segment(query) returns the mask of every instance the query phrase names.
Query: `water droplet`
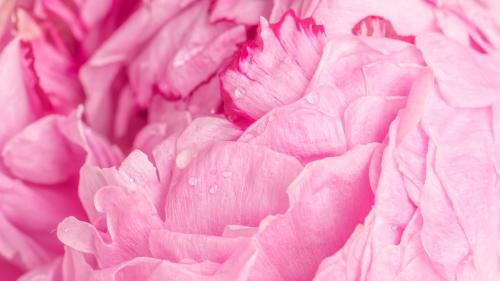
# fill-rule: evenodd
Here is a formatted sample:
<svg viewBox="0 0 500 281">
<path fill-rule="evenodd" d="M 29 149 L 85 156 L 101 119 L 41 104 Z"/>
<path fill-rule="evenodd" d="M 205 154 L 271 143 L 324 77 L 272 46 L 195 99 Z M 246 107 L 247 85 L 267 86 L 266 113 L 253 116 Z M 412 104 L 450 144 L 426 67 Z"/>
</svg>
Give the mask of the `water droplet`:
<svg viewBox="0 0 500 281">
<path fill-rule="evenodd" d="M 246 90 L 242 88 L 237 88 L 236 90 L 235 88 L 234 95 L 234 99 L 238 99 L 242 97 L 242 96 L 246 94 Z"/>
<path fill-rule="evenodd" d="M 194 177 L 189 177 L 188 182 L 188 184 L 192 186 L 196 186 L 197 182 L 197 179 Z"/>
<path fill-rule="evenodd" d="M 130 177 L 129 180 L 130 183 L 134 183 L 136 181 L 134 179 Z"/>
<path fill-rule="evenodd" d="M 212 184 L 209 190 L 209 193 L 213 194 L 216 193 L 217 189 L 218 189 L 218 185 L 217 184 L 213 184 L 213 186 Z"/>
<path fill-rule="evenodd" d="M 188 150 L 182 150 L 177 156 L 175 160 L 176 166 L 180 169 L 187 167 L 191 160 L 191 152 Z"/>
<path fill-rule="evenodd" d="M 232 172 L 230 171 L 224 171 L 223 170 L 222 175 L 224 178 L 228 178 L 232 176 Z"/>
<path fill-rule="evenodd" d="M 192 47 L 187 47 L 180 50 L 175 56 L 172 63 L 175 68 L 183 66 L 185 64 L 195 56 L 199 54 L 203 49 L 203 46 L 190 46 Z"/>
<path fill-rule="evenodd" d="M 314 92 L 310 92 L 306 97 L 307 102 L 311 104 L 315 104 L 319 102 L 319 98 L 320 98 L 318 94 L 317 93 L 313 91 Z"/>
</svg>

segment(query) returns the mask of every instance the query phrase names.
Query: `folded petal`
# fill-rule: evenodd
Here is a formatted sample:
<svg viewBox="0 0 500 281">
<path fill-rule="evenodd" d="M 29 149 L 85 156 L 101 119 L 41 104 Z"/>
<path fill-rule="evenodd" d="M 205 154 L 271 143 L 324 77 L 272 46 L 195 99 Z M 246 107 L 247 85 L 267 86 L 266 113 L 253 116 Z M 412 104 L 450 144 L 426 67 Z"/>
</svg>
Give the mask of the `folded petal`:
<svg viewBox="0 0 500 281">
<path fill-rule="evenodd" d="M 341 248 L 357 224 L 361 222 L 369 211 L 373 202 L 373 195 L 369 184 L 368 171 L 371 156 L 376 145 L 372 144 L 365 146 L 358 146 L 341 156 L 322 159 L 308 164 L 303 171 L 292 184 L 289 189 L 292 204 L 289 210 L 284 214 L 268 218 L 261 223 L 257 237 L 259 245 L 256 262 L 251 273 L 251 280 L 311 280 L 321 260 Z M 272 271 L 277 274 L 273 279 Z"/>
<path fill-rule="evenodd" d="M 68 180 L 78 172 L 79 168 L 83 163 L 85 159 L 85 153 L 79 146 L 67 140 L 58 127 L 58 123 L 60 117 L 52 116 L 48 116 L 37 121 L 29 125 L 21 132 L 10 140 L 5 146 L 2 151 L 2 156 L 5 164 L 14 175 L 24 180 L 40 184 L 54 184 L 63 182 Z"/>
<path fill-rule="evenodd" d="M 246 38 L 244 26 L 236 26 L 232 23 L 225 21 L 211 23 L 209 19 L 209 1 L 198 1 L 185 9 L 161 27 L 158 33 L 140 53 L 134 59 L 128 68 L 128 75 L 130 79 L 132 89 L 137 95 L 137 102 L 143 106 L 148 104 L 155 90 L 170 99 L 184 98 L 201 83 L 208 79 L 217 69 L 226 58 L 231 57 L 232 53 L 236 51 L 236 44 L 243 42 Z"/>
<path fill-rule="evenodd" d="M 251 121 L 260 117 L 272 108 L 292 102 L 303 96 L 304 92 L 320 58 L 325 39 L 322 26 L 318 25 L 311 19 L 299 20 L 291 10 L 277 23 L 271 24 L 264 19 L 261 20 L 257 39 L 247 44 L 242 50 L 236 61 L 221 76 L 226 114 L 235 118 L 239 116 Z"/>
<path fill-rule="evenodd" d="M 498 90 L 500 87 L 500 81 L 494 77 L 500 76 L 500 70 L 498 67 L 499 61 L 494 57 L 477 53 L 466 47 L 462 46 L 445 36 L 433 33 L 429 33 L 418 36 L 415 43 L 422 52 L 426 62 L 434 72 L 441 92 L 446 102 L 453 106 L 460 107 L 482 107 L 490 105 L 498 101 Z"/>
<path fill-rule="evenodd" d="M 285 189 L 302 168 L 299 162 L 290 156 L 275 152 L 260 146 L 231 142 L 219 142 L 206 151 L 202 153 L 174 178 L 169 191 L 165 207 L 167 228 L 173 231 L 188 233 L 215 234 L 221 234 L 225 226 L 229 224 L 240 224 L 252 226 L 256 226 L 262 218 L 268 215 L 285 211 L 288 205 Z"/>
<path fill-rule="evenodd" d="M 224 237 L 204 235 L 179 233 L 166 230 L 156 230 L 151 233 L 149 243 L 153 258 L 154 257 L 177 262 L 188 259 L 200 262 L 208 260 L 214 262 L 223 263 L 238 250 L 242 248 L 249 243 L 249 238 L 245 237 Z"/>
</svg>

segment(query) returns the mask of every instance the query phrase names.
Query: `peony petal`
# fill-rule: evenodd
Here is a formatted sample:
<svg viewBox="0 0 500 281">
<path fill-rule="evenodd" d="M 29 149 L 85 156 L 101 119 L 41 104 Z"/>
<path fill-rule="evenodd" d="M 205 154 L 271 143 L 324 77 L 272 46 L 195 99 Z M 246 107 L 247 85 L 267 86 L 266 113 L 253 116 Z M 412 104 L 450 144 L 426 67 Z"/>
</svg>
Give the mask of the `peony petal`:
<svg viewBox="0 0 500 281">
<path fill-rule="evenodd" d="M 399 110 L 403 108 L 406 102 L 406 97 L 391 97 L 385 98 L 368 96 L 366 97 L 360 98 L 351 103 L 344 113 L 344 118 L 347 143 L 348 148 L 360 144 L 366 144 L 372 142 L 382 142 L 386 135 L 390 124 L 395 118 Z"/>
<path fill-rule="evenodd" d="M 224 119 L 215 117 L 201 117 L 194 120 L 189 125 L 179 136 L 177 140 L 177 149 L 176 166 L 181 169 L 187 167 L 192 159 L 196 157 L 199 152 L 204 150 L 217 141 L 229 141 L 234 140 L 240 136 L 241 130 L 230 122 Z"/>
<path fill-rule="evenodd" d="M 128 68 L 128 74 L 132 89 L 137 95 L 137 102 L 143 106 L 147 105 L 154 93 L 155 89 L 170 99 L 184 98 L 200 84 L 209 78 L 217 69 L 223 61 L 236 51 L 236 44 L 244 41 L 246 36 L 243 26 L 239 26 L 223 21 L 215 23 L 210 23 L 208 13 L 209 1 L 196 1 L 198 2 L 185 9 L 162 27 L 157 34 L 133 61 Z"/>
<path fill-rule="evenodd" d="M 86 104 L 86 118 L 91 126 L 101 133 L 105 133 L 110 132 L 113 115 L 112 97 L 108 91 L 112 91 L 113 83 L 120 75 L 120 71 L 126 62 L 132 59 L 137 52 L 142 48 L 163 25 L 169 21 L 184 7 L 194 1 L 181 1 L 167 2 L 155 0 L 142 4 L 110 37 L 92 56 L 81 69 L 79 75 L 87 97 Z M 135 38 L 131 43 L 130 38 Z"/>
<path fill-rule="evenodd" d="M 213 4 L 210 16 L 210 20 L 214 22 L 222 20 L 230 20 L 239 23 L 250 25 L 257 25 L 261 16 L 268 18 L 271 11 L 272 5 L 271 1 L 263 0 L 252 0 L 248 1 L 242 0 L 231 0 L 227 1 L 217 1 Z"/>
<path fill-rule="evenodd" d="M 276 151 L 289 154 L 296 157 L 301 161 L 306 162 L 330 156 L 338 155 L 346 151 L 346 141 L 342 122 L 342 118 L 339 113 L 340 109 L 343 105 L 342 98 L 342 93 L 335 88 L 318 88 L 309 92 L 307 96 L 289 105 L 282 106 L 272 110 L 245 130 L 239 141 L 262 145 L 266 146 Z"/>
<path fill-rule="evenodd" d="M 348 238 L 356 225 L 361 222 L 369 211 L 373 202 L 368 176 L 368 169 L 371 156 L 376 145 L 372 144 L 365 146 L 359 146 L 339 157 L 326 158 L 308 164 L 289 189 L 292 204 L 287 213 L 270 218 L 262 222 L 260 226 L 261 230 L 257 235 L 259 246 L 258 260 L 252 272 L 252 280 L 311 280 L 318 266 L 322 259 L 338 250 Z M 279 278 L 272 278 L 270 267 L 274 267 L 278 274 Z"/>
<path fill-rule="evenodd" d="M 248 43 L 242 50 L 237 61 L 222 74 L 223 97 L 227 114 L 235 118 L 239 115 L 250 120 L 258 118 L 274 107 L 293 102 L 302 96 L 319 60 L 324 42 L 324 36 L 322 27 L 318 25 L 311 19 L 299 20 L 292 11 L 285 14 L 279 23 L 271 24 L 261 18 L 259 35 L 255 42 Z"/>
<path fill-rule="evenodd" d="M 235 237 L 231 238 L 193 234 L 188 234 L 173 232 L 166 230 L 156 230 L 151 232 L 149 243 L 153 258 L 154 257 L 176 262 L 186 259 L 190 259 L 199 262 L 208 260 L 213 262 L 222 263 L 226 261 L 234 252 L 243 247 L 249 243 L 249 238 L 245 237 Z"/>
<path fill-rule="evenodd" d="M 105 213 L 110 237 L 129 257 L 145 255 L 149 254 L 148 243 L 149 232 L 156 228 L 160 228 L 162 223 L 153 204 L 145 195 L 140 192 L 136 192 L 128 194 L 119 187 L 106 187 L 99 190 L 95 196 L 95 204 L 97 210 Z"/>
<path fill-rule="evenodd" d="M 168 194 L 165 208 L 166 214 L 166 225 L 169 230 L 187 233 L 214 234 L 221 234 L 225 226 L 229 224 L 240 224 L 254 226 L 266 215 L 284 211 L 288 204 L 285 189 L 302 167 L 294 158 L 269 150 L 263 147 L 241 143 L 227 142 L 219 142 L 205 152 L 201 154 L 185 169 L 180 171 L 173 181 Z"/>
<path fill-rule="evenodd" d="M 303 13 L 300 15 L 304 17 L 313 16 L 317 21 L 325 26 L 326 34 L 329 36 L 341 33 L 350 33 L 357 23 L 370 16 L 381 17 L 391 22 L 394 29 L 398 34 L 407 35 L 418 34 L 425 31 L 434 29 L 434 16 L 432 8 L 424 2 L 417 0 L 400 1 L 396 2 L 389 0 L 374 2 L 368 2 L 361 0 L 326 0 L 322 1 L 309 1 L 308 5 L 302 8 Z M 419 17 L 410 16 L 401 11 L 410 11 Z"/>
<path fill-rule="evenodd" d="M 21 130 L 25 126 L 35 119 L 38 115 L 33 104 L 33 99 L 26 87 L 24 80 L 24 71 L 22 67 L 22 61 L 20 45 L 20 41 L 14 40 L 9 43 L 2 51 L 0 55 L 0 79 L 3 81 L 11 81 L 8 85 L 4 83 L 4 87 L 1 91 L 0 98 L 1 103 L 0 118 L 2 121 L 2 126 L 0 126 L 0 147 L 3 147 L 8 138 Z"/>
<path fill-rule="evenodd" d="M 500 87 L 500 83 L 497 78 L 500 74 L 500 69 L 497 67 L 500 62 L 493 57 L 476 53 L 465 47 L 441 35 L 433 33 L 429 33 L 418 36 L 416 40 L 416 44 L 423 54 L 425 60 L 433 71 L 442 94 L 446 102 L 453 106 L 474 108 L 488 106 L 498 101 L 498 90 Z M 462 78 L 467 76 L 467 80 Z"/>
</svg>

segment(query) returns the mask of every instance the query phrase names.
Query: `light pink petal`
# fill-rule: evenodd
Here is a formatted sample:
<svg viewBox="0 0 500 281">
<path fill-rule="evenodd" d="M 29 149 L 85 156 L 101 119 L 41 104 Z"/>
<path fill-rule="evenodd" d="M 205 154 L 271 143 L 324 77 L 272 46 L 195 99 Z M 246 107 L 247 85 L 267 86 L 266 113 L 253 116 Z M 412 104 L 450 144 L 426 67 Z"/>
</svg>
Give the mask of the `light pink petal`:
<svg viewBox="0 0 500 281">
<path fill-rule="evenodd" d="M 422 52 L 425 60 L 434 73 L 441 92 L 444 98 L 451 106 L 462 107 L 470 107 L 474 108 L 486 106 L 498 101 L 498 90 L 500 87 L 499 79 L 494 78 L 500 75 L 499 61 L 491 56 L 479 54 L 442 35 L 431 33 L 417 36 L 416 43 L 418 47 Z"/>
<path fill-rule="evenodd" d="M 3 83 L 3 88 L 0 92 L 0 99 L 1 109 L 0 111 L 2 123 L 0 127 L 0 146 L 3 146 L 8 138 L 18 132 L 25 126 L 39 116 L 39 113 L 35 110 L 37 105 L 32 103 L 36 101 L 25 84 L 22 57 L 22 52 L 19 40 L 13 40 L 3 49 L 0 55 L 0 79 L 3 81 L 9 81 L 9 83 Z"/>
<path fill-rule="evenodd" d="M 188 109 L 193 117 L 205 116 L 214 114 L 219 113 L 222 103 L 220 92 L 220 81 L 217 76 L 216 76 L 206 83 L 201 85 L 196 89 L 194 91 L 188 102 Z"/>
<path fill-rule="evenodd" d="M 244 26 L 235 26 L 231 23 L 222 21 L 215 23 L 209 22 L 209 1 L 199 1 L 178 14 L 164 25 L 149 43 L 131 63 L 128 70 L 132 90 L 136 93 L 138 103 L 144 106 L 148 104 L 155 91 L 160 93 L 171 99 L 184 98 L 201 83 L 208 79 L 217 69 L 223 61 L 236 51 L 236 44 L 243 42 L 246 38 Z"/>
<path fill-rule="evenodd" d="M 342 93 L 335 88 L 318 88 L 309 92 L 305 97 L 289 105 L 282 106 L 272 110 L 267 114 L 259 119 L 247 129 L 239 139 L 239 141 L 262 145 L 266 146 L 274 150 L 292 155 L 305 162 L 341 154 L 346 151 L 346 141 L 342 122 L 341 109 L 343 106 Z"/>
<path fill-rule="evenodd" d="M 109 93 L 113 88 L 113 83 L 116 78 L 120 78 L 120 71 L 126 62 L 131 60 L 140 49 L 151 40 L 152 36 L 167 22 L 173 18 L 180 10 L 193 1 L 171 2 L 167 2 L 156 0 L 145 3 L 141 3 L 140 7 L 126 20 L 92 56 L 80 70 L 80 79 L 84 88 L 87 97 L 86 104 L 86 116 L 89 124 L 99 132 L 102 133 L 110 132 L 113 115 L 112 98 Z M 135 38 L 131 43 L 130 38 Z"/>
<path fill-rule="evenodd" d="M 83 93 L 79 83 L 76 69 L 78 66 L 72 59 L 72 58 L 56 49 L 41 38 L 30 41 L 32 42 L 26 46 L 29 51 L 33 61 L 33 68 L 39 79 L 39 83 L 41 88 L 47 97 L 51 105 L 55 111 L 67 114 L 71 112 L 75 107 L 83 101 Z"/>
<path fill-rule="evenodd" d="M 270 150 L 260 146 L 231 142 L 219 142 L 206 151 L 202 153 L 185 169 L 180 171 L 172 182 L 165 207 L 167 228 L 173 231 L 188 233 L 221 234 L 225 226 L 229 224 L 257 225 L 262 218 L 269 214 L 273 214 L 285 211 L 288 205 L 285 189 L 302 168 L 299 162 L 293 158 Z"/>
<path fill-rule="evenodd" d="M 176 166 L 181 169 L 188 166 L 192 159 L 194 159 L 199 152 L 204 150 L 217 141 L 231 141 L 237 139 L 242 133 L 238 127 L 225 119 L 216 117 L 199 117 L 192 121 L 182 133 L 178 136 L 176 150 L 177 148 Z"/>
<path fill-rule="evenodd" d="M 49 263 L 36 268 L 21 276 L 17 281 L 54 281 L 59 279 L 62 260 L 62 258 L 58 257 Z"/>
<path fill-rule="evenodd" d="M 85 160 L 85 152 L 77 145 L 67 140 L 58 127 L 58 122 L 61 117 L 53 116 L 48 116 L 28 126 L 21 132 L 10 140 L 5 146 L 2 151 L 3 161 L 10 171 L 16 176 L 27 181 L 40 184 L 54 184 L 66 181 L 78 173 L 79 168 Z"/>
<path fill-rule="evenodd" d="M 261 20 L 257 39 L 247 44 L 242 50 L 237 60 L 222 75 L 223 96 L 226 113 L 233 119 L 237 117 L 251 120 L 259 118 L 268 111 L 275 107 L 293 102 L 302 96 L 320 58 L 325 39 L 322 26 L 316 25 L 313 19 L 299 20 L 291 10 L 276 24 L 270 24 L 265 19 Z"/>
<path fill-rule="evenodd" d="M 127 158 L 122 162 L 118 170 L 122 181 L 121 186 L 129 186 L 129 189 L 134 190 L 140 189 L 159 210 L 163 204 L 164 198 L 167 192 L 160 184 L 156 168 L 149 160 L 146 154 L 142 153 L 141 151 L 135 150 L 129 154 Z"/>
<path fill-rule="evenodd" d="M 291 208 L 284 214 L 269 218 L 260 224 L 261 231 L 257 235 L 259 251 L 250 280 L 311 280 L 321 260 L 337 251 L 349 237 L 357 224 L 361 222 L 369 211 L 373 202 L 373 198 L 368 178 L 368 170 L 371 156 L 376 145 L 372 144 L 365 146 L 359 146 L 339 157 L 326 158 L 308 164 L 289 189 L 292 202 Z M 271 278 L 272 267 L 280 278 Z"/>
<path fill-rule="evenodd" d="M 50 254 L 27 235 L 23 233 L 18 229 L 2 215 L 0 213 L 0 225 L 3 233 L 0 236 L 0 254 L 4 260 L 8 260 L 10 269 L 2 268 L 2 272 L 9 274 L 9 270 L 15 272 L 20 270 L 16 270 L 16 266 L 23 269 L 37 266 L 49 261 L 54 256 Z"/>
<path fill-rule="evenodd" d="M 258 24 L 260 16 L 267 18 L 271 11 L 272 5 L 272 1 L 264 0 L 230 0 L 228 1 L 215 1 L 212 8 L 210 16 L 211 21 L 225 20 L 229 20 L 249 25 L 254 25 Z"/>
<path fill-rule="evenodd" d="M 399 110 L 403 108 L 406 103 L 406 97 L 389 97 L 387 98 L 367 96 L 358 99 L 351 103 L 344 113 L 345 131 L 346 132 L 347 146 L 352 147 L 359 144 L 366 144 L 372 142 L 382 142 L 386 135 L 390 124 L 395 118 Z"/>
<path fill-rule="evenodd" d="M 64 134 L 67 140 L 81 147 L 86 153 L 85 163 L 101 167 L 109 167 L 117 165 L 123 159 L 123 155 L 120 149 L 116 146 L 109 143 L 108 140 L 92 130 L 83 123 L 82 118 L 82 108 L 80 107 L 67 117 L 68 118 L 59 119 L 58 126 L 61 133 Z"/>
<path fill-rule="evenodd" d="M 401 40 L 406 41 L 410 43 L 414 43 L 414 36 L 410 35 L 405 36 L 397 34 L 391 22 L 384 18 L 379 16 L 369 15 L 357 23 L 352 29 L 352 33 L 356 35 L 365 36 L 383 37 Z"/>
<path fill-rule="evenodd" d="M 79 252 L 66 246 L 65 249 L 65 253 L 63 259 L 62 268 L 62 272 L 63 280 L 92 280 L 90 277 L 92 271 L 92 267 L 88 263 L 85 258 L 85 254 Z"/>
<path fill-rule="evenodd" d="M 116 242 L 111 241 L 109 236 L 99 231 L 92 225 L 86 222 L 81 221 L 73 217 L 67 217 L 57 226 L 57 235 L 59 239 L 65 246 L 65 259 L 74 254 L 71 252 L 86 254 L 93 254 L 96 262 L 99 267 L 108 267 L 119 263 L 132 257 L 130 254 L 122 250 Z M 78 270 L 85 270 L 84 266 Z"/>
<path fill-rule="evenodd" d="M 390 123 L 395 117 L 399 109 L 403 107 L 414 80 L 420 74 L 422 60 L 416 48 L 406 43 L 380 38 L 369 38 L 361 40 L 352 36 L 341 36 L 327 43 L 323 50 L 323 54 L 309 85 L 304 91 L 304 97 L 293 103 L 275 108 L 252 124 L 241 137 L 240 141 L 249 142 L 264 145 L 278 151 L 290 154 L 305 162 L 324 157 L 338 155 L 350 147 L 360 144 L 383 140 Z"/>
<path fill-rule="evenodd" d="M 317 21 L 325 26 L 326 34 L 329 36 L 341 33 L 351 33 L 352 29 L 361 21 L 370 16 L 381 17 L 391 22 L 393 27 L 397 34 L 406 35 L 413 35 L 429 30 L 434 30 L 434 16 L 432 8 L 423 1 L 416 0 L 402 1 L 392 1 L 388 0 L 373 2 L 368 2 L 361 0 L 327 0 L 323 1 L 309 1 L 308 5 L 302 8 L 302 12 L 301 16 L 305 17 L 310 16 L 314 17 Z M 406 14 L 410 11 L 414 15 L 418 15 L 418 17 Z"/>
<path fill-rule="evenodd" d="M 152 230 L 161 228 L 162 222 L 156 212 L 154 205 L 144 193 L 136 191 L 125 191 L 121 188 L 109 186 L 100 189 L 95 195 L 95 204 L 97 211 L 105 214 L 106 218 L 106 233 L 98 231 L 94 226 L 84 222 L 79 221 L 73 218 L 68 218 L 59 225 L 58 230 L 58 237 L 65 244 L 79 251 L 94 254 L 101 267 L 108 267 L 130 259 L 136 256 L 149 256 L 148 237 Z"/>
<path fill-rule="evenodd" d="M 78 192 L 79 198 L 89 219 L 93 224 L 98 225 L 98 220 L 100 216 L 99 212 L 95 209 L 94 200 L 95 194 L 99 189 L 107 184 L 106 178 L 104 176 L 101 169 L 97 167 L 90 165 L 83 165 L 80 170 L 78 188 Z"/>
<path fill-rule="evenodd" d="M 171 127 L 178 129 L 183 130 L 187 124 L 191 121 L 192 117 L 184 101 L 169 101 L 160 96 L 154 96 L 150 105 L 148 109 L 148 123 L 164 123 Z"/>
<path fill-rule="evenodd" d="M 147 125 L 143 127 L 135 137 L 133 147 L 142 151 L 148 155 L 150 155 L 156 146 L 162 142 L 169 134 L 167 124 L 161 123 L 153 123 Z"/>
<path fill-rule="evenodd" d="M 117 101 L 116 108 L 115 117 L 114 119 L 115 121 L 113 133 L 116 138 L 121 139 L 125 141 L 132 142 L 131 138 L 136 135 L 139 130 L 143 127 L 145 122 L 144 118 L 141 114 L 140 109 L 136 102 L 132 91 L 129 85 L 127 85 L 122 88 Z"/>
<path fill-rule="evenodd" d="M 155 147 L 152 153 L 155 165 L 156 166 L 160 182 L 164 186 L 170 186 L 170 183 L 175 166 L 177 135 L 169 137 Z"/>
<path fill-rule="evenodd" d="M 150 281 L 173 281 L 177 280 L 194 281 L 198 281 L 213 280 L 212 276 L 218 268 L 218 264 L 212 263 L 211 262 L 197 263 L 176 264 L 164 261 L 152 272 L 152 273 L 147 280 Z"/>
<path fill-rule="evenodd" d="M 190 259 L 199 262 L 207 260 L 220 263 L 224 262 L 236 251 L 249 243 L 249 238 L 245 237 L 224 237 L 181 233 L 173 232 L 166 230 L 156 230 L 151 232 L 149 243 L 151 252 L 153 257 L 164 259 L 176 262 L 186 259 Z"/>
<path fill-rule="evenodd" d="M 365 257 L 370 257 L 370 247 L 367 247 L 370 237 L 370 228 L 372 227 L 373 219 L 373 211 L 368 214 L 363 225 L 358 225 L 354 230 L 350 237 L 342 248 L 332 256 L 324 259 L 318 269 L 314 280 L 321 281 L 331 280 L 342 281 L 354 281 L 363 280 L 360 275 L 364 271 L 370 266 L 370 260 Z"/>
<path fill-rule="evenodd" d="M 22 181 L 13 179 L 0 173 L 0 191 L 2 195 L 0 199 L 0 213 L 2 228 L 0 255 L 21 267 L 29 269 L 42 264 L 63 251 L 53 231 L 61 219 L 69 215 L 75 215 L 83 218 L 83 214 L 74 190 L 52 187 L 48 188 L 40 186 L 28 186 Z M 32 212 L 38 213 L 35 217 Z"/>
<path fill-rule="evenodd" d="M 309 86 L 309 91 L 323 87 L 340 89 L 342 93 L 341 100 L 346 106 L 357 98 L 369 95 L 378 96 L 407 96 L 412 84 L 420 72 L 423 62 L 420 54 L 414 46 L 401 41 L 392 40 L 384 38 L 357 38 L 353 36 L 339 36 L 333 38 L 325 47 L 321 60 Z"/>
<path fill-rule="evenodd" d="M 435 154 L 435 147 L 431 146 L 427 161 L 432 166 L 427 170 L 426 181 L 423 187 L 420 207 L 423 219 L 422 232 L 422 243 L 425 250 L 430 259 L 435 265 L 436 270 L 445 278 L 453 278 L 460 262 L 469 254 L 469 247 L 468 242 L 457 217 L 456 211 L 450 203 L 446 191 L 437 177 L 434 170 Z M 448 249 L 443 252 L 442 249 Z"/>
<path fill-rule="evenodd" d="M 456 30 L 452 33 L 449 32 L 453 25 L 460 28 L 466 32 L 465 38 L 457 38 L 459 39 L 468 39 L 462 42 L 481 52 L 496 52 L 500 46 L 500 37 L 498 30 L 500 23 L 500 18 L 498 14 L 500 7 L 496 1 L 484 0 L 486 1 L 462 1 L 458 2 L 445 0 L 446 1 L 431 1 L 435 6 L 437 16 L 438 14 L 439 23 L 445 34 L 455 39 L 458 39 L 452 35 L 458 34 Z"/>
<path fill-rule="evenodd" d="M 122 250 L 131 256 L 138 256 L 149 254 L 148 243 L 148 238 L 149 234 L 153 229 L 161 227 L 162 223 L 152 202 L 143 194 L 139 192 L 128 193 L 117 187 L 106 187 L 96 192 L 95 203 L 97 210 L 106 214 L 106 220 L 109 234 L 112 240 L 119 245 Z"/>
<path fill-rule="evenodd" d="M 95 194 L 102 188 L 108 185 L 114 185 L 121 186 L 123 190 L 141 192 L 158 208 L 162 204 L 164 196 L 167 191 L 161 188 L 156 169 L 148 159 L 146 155 L 140 151 L 135 150 L 123 161 L 118 169 L 114 168 L 102 169 L 89 165 L 84 165 L 80 171 L 79 195 L 83 205 L 91 221 L 95 224 L 99 226 L 101 217 L 95 206 Z"/>
</svg>

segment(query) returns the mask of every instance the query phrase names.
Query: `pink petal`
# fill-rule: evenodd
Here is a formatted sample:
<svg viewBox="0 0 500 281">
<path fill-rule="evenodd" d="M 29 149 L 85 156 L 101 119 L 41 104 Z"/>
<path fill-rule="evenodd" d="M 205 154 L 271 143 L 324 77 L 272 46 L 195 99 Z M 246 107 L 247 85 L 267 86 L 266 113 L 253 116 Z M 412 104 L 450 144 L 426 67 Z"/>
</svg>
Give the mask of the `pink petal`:
<svg viewBox="0 0 500 281">
<path fill-rule="evenodd" d="M 342 93 L 336 89 L 330 89 L 321 88 L 310 91 L 307 96 L 289 105 L 282 106 L 272 110 L 267 114 L 259 119 L 246 130 L 240 138 L 239 141 L 262 145 L 266 146 L 276 151 L 292 155 L 305 162 L 341 154 L 346 151 L 346 141 L 342 122 L 342 118 L 338 112 L 343 105 L 342 98 Z"/>
<path fill-rule="evenodd" d="M 201 117 L 194 120 L 189 125 L 179 136 L 177 140 L 177 151 L 176 164 L 178 168 L 185 168 L 198 153 L 204 150 L 217 141 L 229 141 L 237 139 L 242 133 L 240 129 L 230 122 L 224 119 L 215 117 Z"/>
<path fill-rule="evenodd" d="M 386 135 L 390 124 L 395 118 L 399 110 L 403 108 L 406 103 L 406 97 L 391 97 L 385 98 L 368 96 L 366 97 L 360 98 L 351 103 L 344 113 L 344 118 L 347 143 L 348 147 L 352 147 L 358 144 L 366 144 L 372 142 L 382 142 Z"/>
<path fill-rule="evenodd" d="M 80 70 L 80 79 L 87 95 L 86 106 L 86 116 L 90 125 L 102 133 L 110 132 L 111 127 L 112 117 L 112 99 L 108 92 L 112 90 L 114 80 L 120 77 L 120 70 L 124 64 L 134 57 L 137 52 L 142 48 L 163 25 L 169 21 L 184 7 L 193 1 L 173 2 L 166 3 L 163 1 L 156 0 L 147 3 L 143 3 L 110 37 L 92 56 Z M 133 37 L 133 43 L 129 40 Z"/>
<path fill-rule="evenodd" d="M 248 43 L 242 50 L 236 62 L 225 71 L 221 76 L 226 114 L 230 115 L 234 120 L 237 116 L 251 120 L 259 118 L 268 111 L 275 107 L 293 102 L 302 96 L 319 60 L 324 42 L 323 28 L 315 23 L 312 19 L 301 20 L 297 18 L 293 12 L 288 12 L 277 24 L 269 24 L 265 19 L 261 20 L 259 33 L 256 41 Z"/>
<path fill-rule="evenodd" d="M 263 147 L 241 143 L 227 142 L 219 142 L 196 158 L 186 169 L 180 171 L 172 182 L 165 207 L 167 228 L 173 231 L 193 233 L 212 234 L 221 234 L 225 226 L 229 224 L 240 224 L 254 226 L 266 215 L 282 212 L 287 208 L 288 202 L 285 189 L 302 167 L 294 158 L 269 150 Z"/>
<path fill-rule="evenodd" d="M 422 52 L 425 60 L 435 74 L 438 84 L 445 101 L 456 107 L 481 107 L 491 105 L 498 100 L 498 90 L 500 87 L 500 82 L 494 78 L 500 76 L 500 69 L 497 67 L 500 62 L 493 57 L 476 53 L 465 47 L 441 35 L 428 33 L 417 37 L 416 42 L 418 47 Z M 467 80 L 462 78 L 467 76 Z"/>
<path fill-rule="evenodd" d="M 245 31 L 243 26 L 239 26 L 226 22 L 210 23 L 208 12 L 208 1 L 199 1 L 177 15 L 163 26 L 149 43 L 147 47 L 142 50 L 128 67 L 128 73 L 133 91 L 138 94 L 137 100 L 140 105 L 147 105 L 154 93 L 155 89 L 169 99 L 175 99 L 184 98 L 200 84 L 209 78 L 226 58 L 230 57 L 236 50 L 236 44 L 242 42 L 246 39 Z"/>
<path fill-rule="evenodd" d="M 313 16 L 317 21 L 325 26 L 326 34 L 329 36 L 341 33 L 350 33 L 357 23 L 370 16 L 381 17 L 391 22 L 394 29 L 398 34 L 407 35 L 418 34 L 425 31 L 434 29 L 434 15 L 431 6 L 424 2 L 418 0 L 400 1 L 395 2 L 390 0 L 374 2 L 368 2 L 361 0 L 327 0 L 323 1 L 310 1 L 306 7 L 302 9 L 302 17 Z M 409 12 L 420 15 L 418 17 L 410 16 L 404 12 Z"/>
<path fill-rule="evenodd" d="M 20 41 L 14 40 L 9 43 L 2 51 L 0 55 L 0 77 L 2 81 L 10 81 L 9 84 L 3 84 L 5 88 L 1 90 L 0 99 L 1 103 L 0 118 L 3 122 L 0 128 L 0 146 L 3 146 L 7 139 L 19 131 L 25 126 L 35 119 L 38 115 L 36 109 L 36 97 L 33 97 L 25 84 L 20 45 Z"/>
<path fill-rule="evenodd" d="M 178 262 L 185 259 L 191 259 L 199 262 L 207 260 L 220 263 L 224 262 L 237 250 L 242 248 L 249 243 L 249 238 L 245 237 L 236 237 L 232 238 L 224 237 L 179 233 L 166 230 L 156 230 L 151 233 L 149 243 L 153 257 L 164 259 L 171 261 Z"/>
<path fill-rule="evenodd" d="M 341 248 L 350 235 L 356 225 L 361 222 L 370 209 L 373 199 L 368 178 L 368 169 L 371 156 L 376 144 L 365 146 L 359 146 L 339 157 L 327 158 L 308 164 L 289 189 L 292 204 L 287 213 L 269 218 L 261 223 L 261 231 L 258 235 L 259 251 L 251 280 L 311 280 L 321 260 Z M 276 277 L 272 277 L 273 270 Z"/>
<path fill-rule="evenodd" d="M 5 146 L 2 151 L 2 156 L 5 164 L 14 175 L 24 180 L 40 184 L 54 184 L 66 181 L 76 174 L 79 168 L 83 163 L 85 159 L 85 154 L 83 150 L 72 142 L 68 141 L 60 131 L 58 124 L 60 117 L 53 116 L 49 116 L 27 126 L 22 132 L 21 132 L 10 140 Z"/>
<path fill-rule="evenodd" d="M 272 4 L 271 1 L 263 0 L 252 0 L 248 1 L 242 0 L 230 0 L 228 1 L 215 1 L 211 10 L 210 19 L 212 22 L 222 20 L 229 20 L 249 25 L 254 25 L 258 24 L 260 16 L 267 18 L 271 11 Z"/>
</svg>

